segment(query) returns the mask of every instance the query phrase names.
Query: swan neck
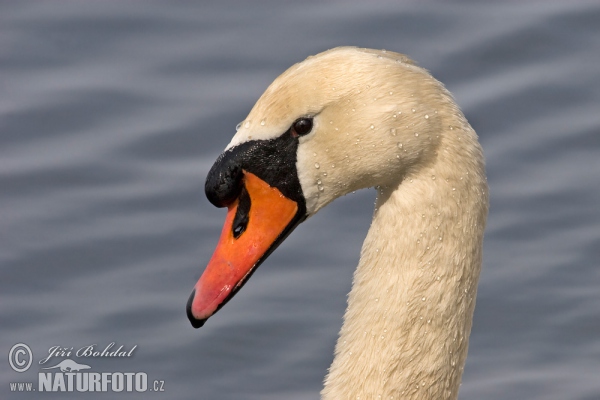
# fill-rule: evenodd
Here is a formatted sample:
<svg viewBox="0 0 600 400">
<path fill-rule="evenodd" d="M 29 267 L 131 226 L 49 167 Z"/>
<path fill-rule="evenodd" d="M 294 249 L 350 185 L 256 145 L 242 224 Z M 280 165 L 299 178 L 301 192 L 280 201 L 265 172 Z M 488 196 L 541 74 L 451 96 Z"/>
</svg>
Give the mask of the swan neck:
<svg viewBox="0 0 600 400">
<path fill-rule="evenodd" d="M 322 399 L 456 399 L 466 358 L 481 262 L 481 246 L 487 208 L 487 190 L 482 164 L 479 173 L 473 169 L 449 169 L 442 161 L 413 175 L 407 176 L 397 185 L 379 188 L 373 220 L 362 249 L 360 261 L 355 273 L 342 328 L 336 347 L 335 356 L 322 393 Z M 452 157 L 455 164 L 460 157 Z"/>
</svg>

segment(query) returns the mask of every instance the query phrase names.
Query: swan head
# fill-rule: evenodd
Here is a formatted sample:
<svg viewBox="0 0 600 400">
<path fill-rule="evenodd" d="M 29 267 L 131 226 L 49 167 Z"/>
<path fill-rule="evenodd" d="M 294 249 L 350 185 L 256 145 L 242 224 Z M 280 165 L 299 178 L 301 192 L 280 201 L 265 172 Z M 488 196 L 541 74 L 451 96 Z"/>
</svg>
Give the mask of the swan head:
<svg viewBox="0 0 600 400">
<path fill-rule="evenodd" d="M 430 162 L 435 156 L 439 142 L 442 114 L 454 111 L 449 100 L 450 109 L 437 110 L 446 100 L 441 85 L 425 71 L 399 53 L 345 47 L 327 51 L 293 66 L 276 79 L 260 98 L 209 172 L 205 187 L 207 197 L 216 207 L 228 207 L 226 220 L 216 250 L 190 296 L 187 307 L 188 316 L 194 327 L 199 327 L 237 292 L 259 265 L 286 237 L 300 223 L 336 198 L 365 187 L 397 185 L 407 176 Z"/>
</svg>

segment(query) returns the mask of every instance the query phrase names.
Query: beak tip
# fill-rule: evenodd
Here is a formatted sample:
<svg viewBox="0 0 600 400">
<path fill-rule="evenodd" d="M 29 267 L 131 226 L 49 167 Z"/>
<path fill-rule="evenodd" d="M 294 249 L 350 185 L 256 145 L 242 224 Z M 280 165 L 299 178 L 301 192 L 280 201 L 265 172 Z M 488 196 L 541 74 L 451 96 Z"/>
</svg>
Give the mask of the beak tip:
<svg viewBox="0 0 600 400">
<path fill-rule="evenodd" d="M 207 320 L 209 318 L 201 319 L 197 319 L 194 315 L 192 311 L 192 306 L 196 291 L 194 288 L 189 298 L 186 306 L 186 310 L 188 318 L 192 326 L 197 329 L 203 326 Z"/>
</svg>

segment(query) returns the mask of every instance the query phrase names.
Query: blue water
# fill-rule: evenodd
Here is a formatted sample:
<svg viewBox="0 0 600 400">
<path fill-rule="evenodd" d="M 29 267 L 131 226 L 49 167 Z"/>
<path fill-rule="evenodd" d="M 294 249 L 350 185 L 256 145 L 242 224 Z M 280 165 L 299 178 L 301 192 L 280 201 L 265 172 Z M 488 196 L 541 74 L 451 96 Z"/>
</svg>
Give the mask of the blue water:
<svg viewBox="0 0 600 400">
<path fill-rule="evenodd" d="M 395 2 L 255 2 L 62 1 L 1 2 L 0 7 L 0 354 L 0 395 L 1 399 L 127 398 L 204 399 L 316 399 L 332 354 L 359 250 L 371 218 L 374 191 L 363 191 L 341 199 L 299 227 L 261 267 L 242 291 L 201 330 L 192 329 L 185 315 L 186 299 L 216 245 L 224 215 L 203 197 L 205 174 L 266 86 L 289 65 L 338 44 L 380 48 L 407 53 L 449 87 L 479 135 L 486 155 L 491 199 L 483 268 L 469 354 L 460 399 L 598 400 L 600 395 L 600 11 L 598 2 L 529 2 L 399 4 Z M 164 392 L 110 394 L 12 393 L 9 382 L 34 382 L 37 389 L 39 362 L 53 345 L 75 349 L 95 343 L 100 350 L 112 342 L 134 350 L 132 358 L 74 358 L 97 372 L 146 372 L 150 380 L 164 380 Z M 33 352 L 33 366 L 24 373 L 13 372 L 6 358 L 15 343 L 26 343 Z"/>
</svg>

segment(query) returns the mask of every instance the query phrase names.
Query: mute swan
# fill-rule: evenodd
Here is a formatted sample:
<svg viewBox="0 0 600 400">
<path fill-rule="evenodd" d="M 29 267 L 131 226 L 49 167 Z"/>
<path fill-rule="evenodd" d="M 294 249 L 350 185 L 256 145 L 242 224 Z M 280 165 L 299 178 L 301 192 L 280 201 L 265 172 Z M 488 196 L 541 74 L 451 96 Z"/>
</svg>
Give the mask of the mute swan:
<svg viewBox="0 0 600 400">
<path fill-rule="evenodd" d="M 208 199 L 218 207 L 229 207 L 218 246 L 189 299 L 186 311 L 193 326 L 199 328 L 239 290 L 258 266 L 297 225 L 336 198 L 361 188 L 374 187 L 378 191 L 372 223 L 363 245 L 333 360 L 321 393 L 323 399 L 456 399 L 465 362 L 482 257 L 482 242 L 488 207 L 488 195 L 482 152 L 475 133 L 443 85 L 405 56 L 391 52 L 346 47 L 329 50 L 291 67 L 267 88 L 208 174 L 205 188 Z"/>
</svg>

